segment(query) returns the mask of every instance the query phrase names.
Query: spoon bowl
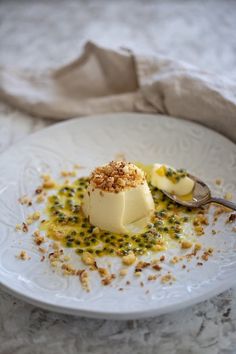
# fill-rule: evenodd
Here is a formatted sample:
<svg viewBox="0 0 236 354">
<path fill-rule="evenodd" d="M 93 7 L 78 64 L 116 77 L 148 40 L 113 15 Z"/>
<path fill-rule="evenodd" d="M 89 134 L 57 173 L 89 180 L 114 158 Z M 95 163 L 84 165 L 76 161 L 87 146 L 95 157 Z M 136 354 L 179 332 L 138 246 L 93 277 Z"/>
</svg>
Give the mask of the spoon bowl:
<svg viewBox="0 0 236 354">
<path fill-rule="evenodd" d="M 177 203 L 186 207 L 195 208 L 197 208 L 213 202 L 224 206 L 233 210 L 236 210 L 236 203 L 234 203 L 225 199 L 216 197 L 212 197 L 211 192 L 209 188 L 203 181 L 196 177 L 188 173 L 188 177 L 192 179 L 195 183 L 193 191 L 191 193 L 190 197 L 186 199 L 182 197 L 175 194 L 169 193 L 163 190 L 162 192 L 172 200 Z"/>
</svg>

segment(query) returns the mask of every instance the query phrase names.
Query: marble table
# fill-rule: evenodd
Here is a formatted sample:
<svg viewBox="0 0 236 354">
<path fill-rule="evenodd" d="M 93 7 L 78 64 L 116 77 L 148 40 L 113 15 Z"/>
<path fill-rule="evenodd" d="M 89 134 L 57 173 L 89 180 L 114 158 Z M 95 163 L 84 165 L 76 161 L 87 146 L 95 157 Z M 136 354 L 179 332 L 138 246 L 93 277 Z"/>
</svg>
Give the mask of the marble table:
<svg viewBox="0 0 236 354">
<path fill-rule="evenodd" d="M 212 72 L 229 76 L 236 79 L 236 37 L 235 33 L 236 1 L 186 1 L 182 0 L 164 1 L 150 0 L 146 2 L 140 0 L 116 1 L 103 0 L 99 1 L 53 1 L 8 0 L 0 2 L 0 65 L 8 65 L 18 67 L 42 69 L 59 66 L 78 56 L 85 41 L 91 39 L 101 44 L 114 47 L 123 46 L 136 50 L 155 51 L 174 58 L 187 61 Z M 151 319 L 123 322 L 87 319 L 53 313 L 32 306 L 0 291 L 0 354 L 62 354 L 87 353 L 106 354 L 110 353 L 165 354 L 232 354 L 236 353 L 236 289 L 231 289 L 226 292 L 209 300 L 190 308 Z M 0 153 L 14 143 L 31 133 L 56 122 L 47 120 L 33 118 L 0 102 Z"/>
</svg>

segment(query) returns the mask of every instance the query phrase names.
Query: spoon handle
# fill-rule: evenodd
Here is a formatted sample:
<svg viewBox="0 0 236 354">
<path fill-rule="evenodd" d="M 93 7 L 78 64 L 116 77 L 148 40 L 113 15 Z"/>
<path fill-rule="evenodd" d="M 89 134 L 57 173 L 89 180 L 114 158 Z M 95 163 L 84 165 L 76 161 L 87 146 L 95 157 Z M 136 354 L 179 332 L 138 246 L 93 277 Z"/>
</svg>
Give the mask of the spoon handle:
<svg viewBox="0 0 236 354">
<path fill-rule="evenodd" d="M 222 198 L 215 197 L 211 197 L 210 202 L 214 202 L 215 203 L 220 204 L 233 210 L 236 211 L 236 203 L 234 203 L 230 201 L 226 200 Z"/>
</svg>

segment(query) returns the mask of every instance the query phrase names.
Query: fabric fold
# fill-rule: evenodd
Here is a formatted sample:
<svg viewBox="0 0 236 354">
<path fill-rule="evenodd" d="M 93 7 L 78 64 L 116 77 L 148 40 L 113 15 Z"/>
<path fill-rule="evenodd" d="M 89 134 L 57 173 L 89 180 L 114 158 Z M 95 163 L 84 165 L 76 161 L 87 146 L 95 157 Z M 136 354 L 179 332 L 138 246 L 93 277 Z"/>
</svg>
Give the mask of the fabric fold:
<svg viewBox="0 0 236 354">
<path fill-rule="evenodd" d="M 100 47 L 89 41 L 85 46 L 82 55 L 71 63 L 60 68 L 43 72 L 18 70 L 2 67 L 0 69 L 0 99 L 17 108 L 30 114 L 46 118 L 65 119 L 78 116 L 116 112 L 131 112 L 160 113 L 195 121 L 218 131 L 236 142 L 236 82 L 202 71 L 191 65 L 182 62 L 178 62 L 162 56 L 145 56 L 133 53 L 128 50 L 121 50 L 117 51 Z"/>
</svg>

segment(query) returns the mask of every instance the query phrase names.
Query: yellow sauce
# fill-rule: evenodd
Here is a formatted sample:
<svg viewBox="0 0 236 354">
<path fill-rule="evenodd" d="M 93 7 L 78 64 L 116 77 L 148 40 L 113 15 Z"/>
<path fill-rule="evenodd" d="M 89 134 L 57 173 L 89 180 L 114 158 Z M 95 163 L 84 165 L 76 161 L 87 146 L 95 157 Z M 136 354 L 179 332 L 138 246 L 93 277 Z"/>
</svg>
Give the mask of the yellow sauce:
<svg viewBox="0 0 236 354">
<path fill-rule="evenodd" d="M 47 237 L 60 242 L 65 247 L 75 248 L 76 253 L 81 254 L 84 252 L 89 252 L 97 256 L 112 255 L 122 256 L 127 254 L 132 251 L 138 255 L 145 254 L 150 251 L 156 252 L 166 250 L 169 244 L 174 242 L 178 245 L 185 238 L 184 231 L 185 225 L 192 221 L 197 212 L 175 204 L 156 188 L 150 185 L 151 190 L 155 204 L 155 212 L 150 222 L 141 232 L 134 234 L 130 232 L 124 235 L 104 231 L 92 226 L 82 213 L 81 206 L 83 201 L 84 193 L 88 185 L 88 178 L 80 178 L 73 182 L 57 186 L 54 194 L 48 197 L 47 204 L 47 212 L 48 218 L 41 223 L 41 229 L 45 231 Z"/>
<path fill-rule="evenodd" d="M 178 196 L 178 200 L 179 199 L 183 201 L 192 201 L 193 199 L 193 193 L 191 192 L 187 194 L 182 196 Z"/>
</svg>

